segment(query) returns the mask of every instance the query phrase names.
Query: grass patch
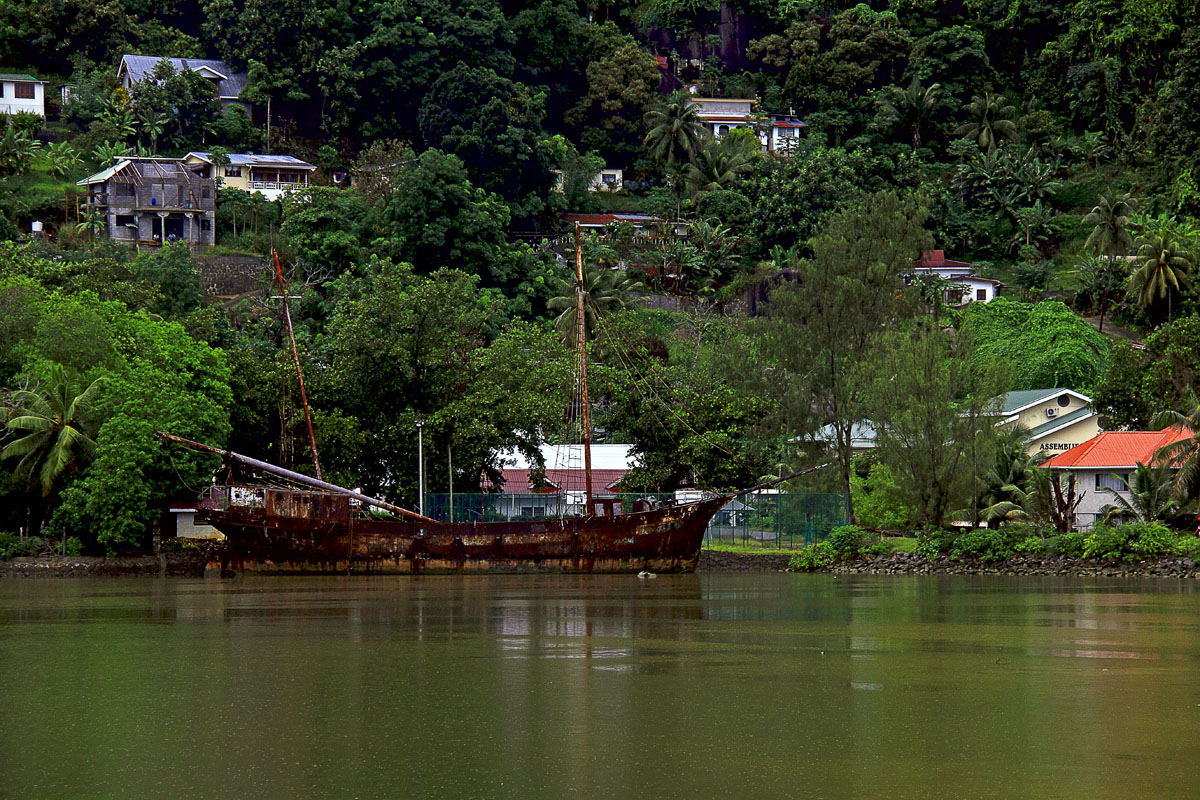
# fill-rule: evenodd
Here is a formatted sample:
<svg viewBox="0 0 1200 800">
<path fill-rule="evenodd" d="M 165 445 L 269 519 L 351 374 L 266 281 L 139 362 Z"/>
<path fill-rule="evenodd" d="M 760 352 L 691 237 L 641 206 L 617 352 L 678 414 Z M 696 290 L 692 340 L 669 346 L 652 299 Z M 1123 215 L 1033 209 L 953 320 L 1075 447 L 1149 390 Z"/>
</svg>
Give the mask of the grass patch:
<svg viewBox="0 0 1200 800">
<path fill-rule="evenodd" d="M 914 552 L 918 544 L 918 540 L 914 537 L 883 537 L 882 542 L 889 547 L 888 553 L 905 552 Z"/>
<path fill-rule="evenodd" d="M 774 555 L 791 555 L 795 553 L 796 549 L 787 549 L 773 548 L 757 545 L 748 545 L 719 542 L 706 542 L 703 549 L 714 551 L 736 553 L 744 553 Z"/>
</svg>

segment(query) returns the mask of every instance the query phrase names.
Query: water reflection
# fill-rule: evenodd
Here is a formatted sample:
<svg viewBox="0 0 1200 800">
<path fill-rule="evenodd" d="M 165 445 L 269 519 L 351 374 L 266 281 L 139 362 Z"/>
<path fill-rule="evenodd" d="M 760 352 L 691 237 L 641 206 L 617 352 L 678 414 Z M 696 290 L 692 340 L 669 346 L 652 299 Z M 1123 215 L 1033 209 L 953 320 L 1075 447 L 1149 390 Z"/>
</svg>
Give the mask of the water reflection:
<svg viewBox="0 0 1200 800">
<path fill-rule="evenodd" d="M 552 576 L 219 580 L 0 581 L 0 670 L 17 678 L 0 698 L 0 797 L 280 796 L 738 796 L 821 796 L 1169 797 L 1192 794 L 1200 739 L 1196 735 L 1195 662 L 1200 656 L 1200 594 L 1183 583 L 776 575 L 699 575 L 639 581 L 634 576 Z"/>
</svg>

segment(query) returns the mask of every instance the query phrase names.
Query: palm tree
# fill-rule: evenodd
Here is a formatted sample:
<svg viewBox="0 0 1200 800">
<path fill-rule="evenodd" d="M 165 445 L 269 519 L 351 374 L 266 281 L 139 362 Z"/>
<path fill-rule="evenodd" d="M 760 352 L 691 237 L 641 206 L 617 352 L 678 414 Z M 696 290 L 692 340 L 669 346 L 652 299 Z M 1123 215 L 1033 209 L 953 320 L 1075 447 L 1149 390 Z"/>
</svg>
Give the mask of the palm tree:
<svg viewBox="0 0 1200 800">
<path fill-rule="evenodd" d="M 116 160 L 130 155 L 130 148 L 123 143 L 106 141 L 100 145 L 97 145 L 93 152 L 94 159 L 99 162 L 102 167 L 111 166 Z"/>
<path fill-rule="evenodd" d="M 1032 456 L 1028 454 L 1030 432 L 1027 428 L 1018 425 L 1000 433 L 997 438 L 995 457 L 992 465 L 983 478 L 984 487 L 978 502 L 980 516 L 990 527 L 1001 521 L 1027 518 L 1026 508 L 1034 488 L 1034 467 L 1045 459 L 1045 452 L 1040 452 Z"/>
<path fill-rule="evenodd" d="M 971 120 L 955 129 L 955 134 L 975 141 L 982 151 L 991 153 L 1004 141 L 1015 141 L 1019 138 L 1016 125 L 1013 119 L 1016 109 L 1011 105 L 1006 105 L 1004 95 L 994 95 L 988 92 L 982 96 L 976 95 L 964 107 Z"/>
<path fill-rule="evenodd" d="M 39 486 L 48 512 L 65 476 L 83 468 L 94 452 L 96 444 L 90 435 L 95 431 L 89 414 L 95 411 L 103 380 L 96 380 L 83 390 L 61 364 L 54 364 L 44 385 L 32 390 L 20 390 L 13 395 L 14 415 L 7 421 L 7 430 L 20 437 L 6 445 L 0 453 L 0 460 L 19 459 L 14 471 L 14 478 Z"/>
<path fill-rule="evenodd" d="M 639 282 L 629 277 L 625 271 L 608 265 L 601 258 L 585 258 L 583 273 L 583 287 L 585 336 L 591 340 L 599 320 L 605 316 L 630 306 L 634 301 L 633 293 L 642 288 Z M 553 287 L 557 294 L 548 301 L 548 309 L 561 311 L 553 324 L 566 344 L 571 347 L 577 347 L 579 327 L 578 314 L 578 293 L 576 271 L 572 268 L 563 271 L 553 279 Z"/>
<path fill-rule="evenodd" d="M 1131 518 L 1136 521 L 1151 522 L 1164 520 L 1180 513 L 1183 504 L 1174 493 L 1170 462 L 1152 466 L 1137 462 L 1131 481 L 1121 476 L 1119 479 L 1128 498 L 1110 488 L 1099 489 L 1109 494 L 1115 502 L 1106 505 L 1099 510 L 1107 522 L 1117 518 Z"/>
<path fill-rule="evenodd" d="M 1186 401 L 1189 411 L 1185 413 L 1174 410 L 1159 411 L 1151 421 L 1151 427 L 1157 430 L 1178 426 L 1189 432 L 1190 436 L 1159 448 L 1153 457 L 1156 463 L 1173 466 L 1176 470 L 1173 481 L 1173 489 L 1177 499 L 1188 500 L 1196 497 L 1200 488 L 1200 401 L 1195 394 L 1189 391 Z"/>
<path fill-rule="evenodd" d="M 695 158 L 687 167 L 687 183 L 693 194 L 705 191 L 713 191 L 727 188 L 739 182 L 742 176 L 752 170 L 751 156 L 747 148 L 730 134 L 719 142 L 710 142 L 696 154 Z"/>
<path fill-rule="evenodd" d="M 1192 265 L 1194 256 L 1187 244 L 1188 232 L 1167 224 L 1161 224 L 1138 237 L 1135 269 L 1130 286 L 1130 292 L 1143 309 L 1149 310 L 1156 301 L 1167 300 L 1169 322 L 1172 314 L 1172 302 L 1174 294 L 1183 292 L 1190 287 L 1191 281 L 1187 271 Z"/>
<path fill-rule="evenodd" d="M 660 109 L 646 113 L 645 120 L 649 128 L 643 143 L 656 162 L 672 165 L 687 163 L 700 148 L 704 135 L 704 125 L 687 91 L 678 91 L 669 97 Z"/>
<path fill-rule="evenodd" d="M 884 123 L 894 128 L 901 127 L 910 133 L 913 150 L 920 149 L 922 142 L 922 131 L 926 126 L 941 97 L 941 83 L 935 83 L 926 88 L 922 86 L 919 78 L 914 77 L 906 90 L 896 87 L 889 87 L 877 101 L 878 113 Z"/>
<path fill-rule="evenodd" d="M 1101 196 L 1097 204 L 1083 219 L 1083 224 L 1093 226 L 1085 245 L 1098 256 L 1108 256 L 1108 268 L 1105 272 L 1105 281 L 1102 293 L 1100 309 L 1099 330 L 1102 334 L 1116 257 L 1123 255 L 1133 246 L 1133 239 L 1129 224 L 1135 205 L 1129 193 L 1118 196 L 1109 194 Z"/>
</svg>

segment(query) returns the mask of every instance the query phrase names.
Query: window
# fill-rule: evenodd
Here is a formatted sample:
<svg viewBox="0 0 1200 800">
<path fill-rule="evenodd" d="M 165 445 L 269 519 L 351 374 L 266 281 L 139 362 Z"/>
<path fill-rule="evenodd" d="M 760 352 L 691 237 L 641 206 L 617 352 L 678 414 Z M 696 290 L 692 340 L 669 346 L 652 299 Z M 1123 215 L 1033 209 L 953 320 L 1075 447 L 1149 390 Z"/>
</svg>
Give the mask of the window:
<svg viewBox="0 0 1200 800">
<path fill-rule="evenodd" d="M 14 83 L 14 97 L 18 99 L 29 99 L 31 100 L 35 98 L 35 84 L 29 83 Z"/>
<path fill-rule="evenodd" d="M 4 84 L 0 82 L 0 98 L 4 97 Z"/>
<path fill-rule="evenodd" d="M 1129 480 L 1129 473 L 1118 475 L 1114 473 L 1097 473 L 1095 479 L 1095 490 L 1108 489 L 1125 492 L 1127 490 L 1125 481 Z"/>
<path fill-rule="evenodd" d="M 116 183 L 115 185 L 114 194 L 118 196 L 131 197 L 135 195 L 135 187 L 129 183 Z"/>
<path fill-rule="evenodd" d="M 211 221 L 207 219 L 200 219 L 200 231 L 210 231 L 212 227 Z"/>
<path fill-rule="evenodd" d="M 115 220 L 115 224 L 118 229 L 123 229 L 131 225 L 136 227 L 136 218 L 132 215 L 116 215 Z"/>
<path fill-rule="evenodd" d="M 210 199 L 210 191 L 209 187 L 205 186 L 206 187 L 202 187 L 201 193 L 202 199 Z"/>
<path fill-rule="evenodd" d="M 1071 401 L 1070 395 L 1064 394 L 1057 398 L 1057 405 L 1062 408 L 1065 408 L 1069 406 Z"/>
<path fill-rule="evenodd" d="M 727 134 L 730 130 L 730 126 L 722 124 L 718 128 L 718 136 Z"/>
<path fill-rule="evenodd" d="M 987 290 L 982 288 L 976 290 L 976 301 L 981 302 L 987 302 Z"/>
<path fill-rule="evenodd" d="M 241 166 L 225 166 L 225 177 L 241 177 Z"/>
</svg>

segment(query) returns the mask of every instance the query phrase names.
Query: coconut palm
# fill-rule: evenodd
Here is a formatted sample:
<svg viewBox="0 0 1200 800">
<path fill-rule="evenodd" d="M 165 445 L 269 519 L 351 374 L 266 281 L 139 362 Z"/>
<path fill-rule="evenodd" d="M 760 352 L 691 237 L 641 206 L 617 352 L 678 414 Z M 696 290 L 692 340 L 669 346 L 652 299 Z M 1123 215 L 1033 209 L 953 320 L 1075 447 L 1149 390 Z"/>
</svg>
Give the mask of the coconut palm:
<svg viewBox="0 0 1200 800">
<path fill-rule="evenodd" d="M 605 263 L 606 259 L 594 256 L 595 248 L 591 248 L 593 257 L 585 258 L 583 273 L 584 326 L 587 339 L 592 339 L 597 323 L 602 317 L 632 305 L 635 292 L 642 287 L 639 282 L 629 277 L 625 271 Z M 572 267 L 561 271 L 553 280 L 553 287 L 557 294 L 548 301 L 548 309 L 561 311 L 553 324 L 565 343 L 573 348 L 578 346 L 579 321 L 578 316 L 578 284 L 576 270 Z"/>
<path fill-rule="evenodd" d="M 985 152 L 993 152 L 998 146 L 1007 141 L 1015 141 L 1019 138 L 1016 125 L 1013 119 L 1015 115 L 1015 107 L 1005 104 L 1004 95 L 994 95 L 989 92 L 982 96 L 976 95 L 962 109 L 970 116 L 969 121 L 955 129 L 955 134 L 972 140 Z"/>
<path fill-rule="evenodd" d="M 1097 204 L 1083 219 L 1084 225 L 1091 225 L 1092 229 L 1085 246 L 1099 257 L 1106 257 L 1108 261 L 1101 298 L 1099 326 L 1099 331 L 1103 333 L 1103 325 L 1117 257 L 1126 254 L 1133 245 L 1133 237 L 1130 228 L 1130 216 L 1136 206 L 1129 193 L 1116 196 L 1109 194 L 1101 196 Z"/>
<path fill-rule="evenodd" d="M 669 97 L 660 109 L 646 113 L 645 120 L 649 128 L 643 143 L 653 158 L 659 162 L 671 165 L 688 163 L 700 148 L 705 135 L 704 125 L 687 91 L 678 91 Z"/>
<path fill-rule="evenodd" d="M 1000 433 L 997 438 L 994 461 L 983 478 L 983 487 L 978 503 L 980 518 L 991 526 L 1006 520 L 1022 519 L 1028 517 L 1025 508 L 1028 503 L 1032 490 L 1034 467 L 1046 458 L 1042 451 L 1031 456 L 1028 452 L 1030 431 L 1023 426 L 1017 425 Z"/>
<path fill-rule="evenodd" d="M 1173 491 L 1173 481 L 1169 462 L 1153 466 L 1138 462 L 1131 479 L 1119 478 L 1126 496 L 1113 489 L 1103 488 L 1099 490 L 1110 495 L 1114 502 L 1103 506 L 1100 511 L 1106 521 L 1122 518 L 1145 522 L 1161 521 L 1177 515 L 1182 509 L 1182 503 Z"/>
<path fill-rule="evenodd" d="M 922 132 L 927 125 L 941 98 L 941 83 L 934 83 L 927 87 L 922 86 L 920 79 L 915 76 L 907 88 L 889 87 L 876 102 L 880 121 L 892 128 L 902 128 L 910 134 L 913 150 L 920 148 L 922 143 Z"/>
<path fill-rule="evenodd" d="M 57 493 L 65 476 L 82 469 L 94 452 L 95 443 L 91 436 L 94 431 L 90 414 L 96 410 L 103 379 L 96 379 L 84 390 L 61 364 L 53 364 L 46 382 L 36 389 L 17 391 L 12 398 L 14 413 L 7 423 L 7 431 L 20 437 L 7 444 L 0 453 L 1 460 L 18 459 L 13 475 L 19 480 L 36 484 L 48 502 Z"/>
<path fill-rule="evenodd" d="M 1168 308 L 1168 321 L 1171 317 L 1174 296 L 1190 288 L 1191 282 L 1188 272 L 1194 262 L 1194 256 L 1188 244 L 1190 232 L 1168 224 L 1161 224 L 1138 237 L 1135 269 L 1130 285 L 1130 293 L 1142 308 L 1148 310 L 1157 302 L 1166 299 Z"/>
</svg>

